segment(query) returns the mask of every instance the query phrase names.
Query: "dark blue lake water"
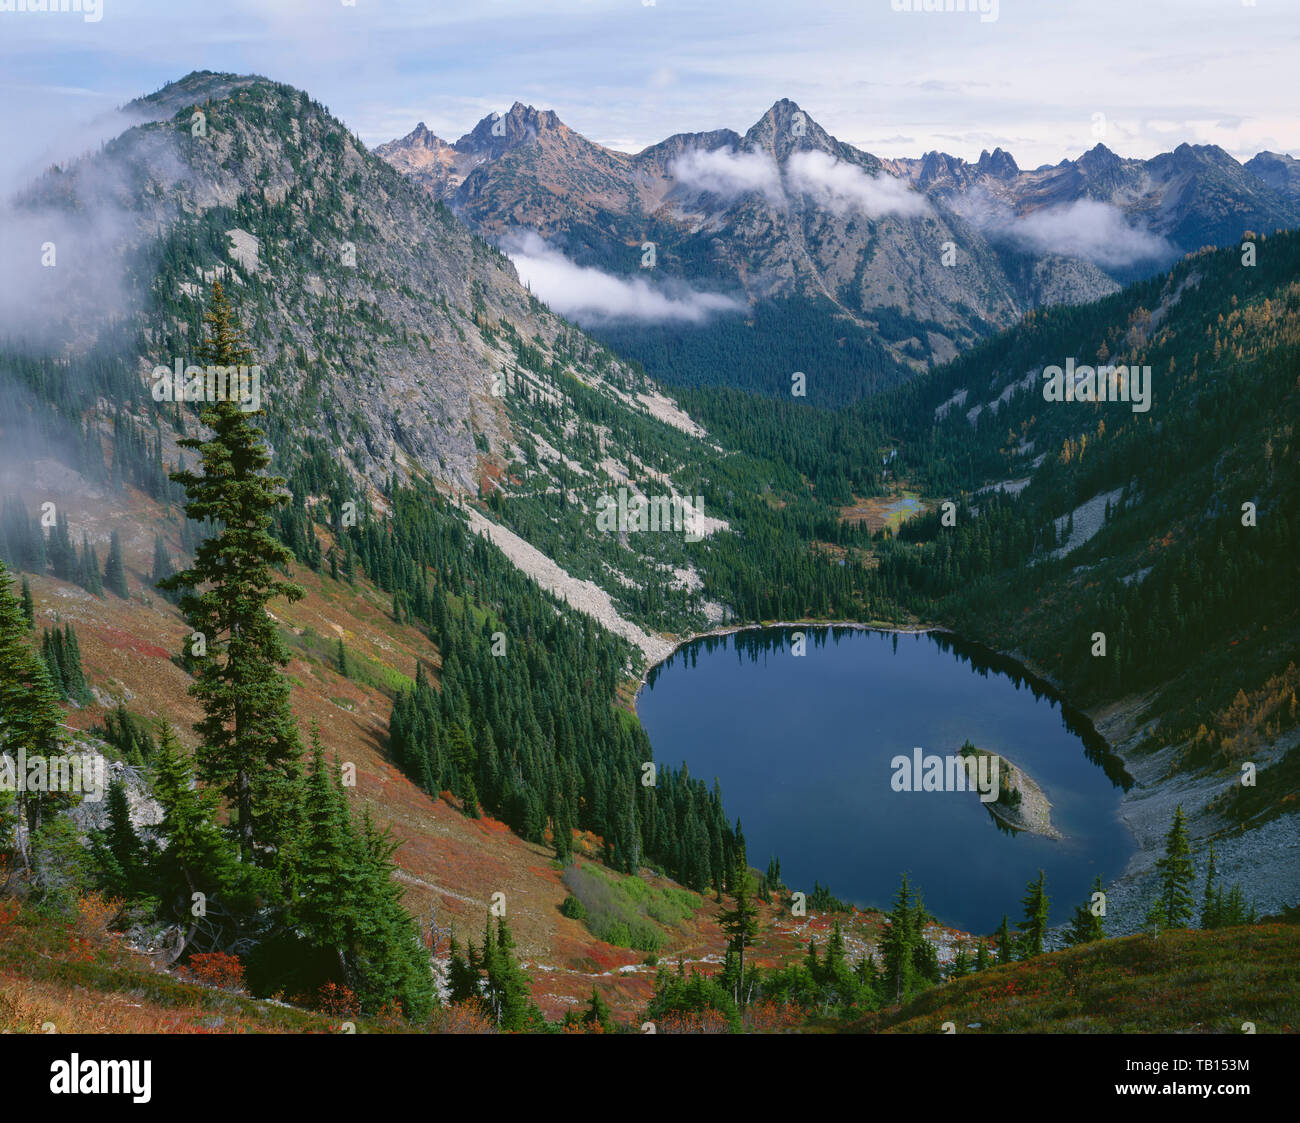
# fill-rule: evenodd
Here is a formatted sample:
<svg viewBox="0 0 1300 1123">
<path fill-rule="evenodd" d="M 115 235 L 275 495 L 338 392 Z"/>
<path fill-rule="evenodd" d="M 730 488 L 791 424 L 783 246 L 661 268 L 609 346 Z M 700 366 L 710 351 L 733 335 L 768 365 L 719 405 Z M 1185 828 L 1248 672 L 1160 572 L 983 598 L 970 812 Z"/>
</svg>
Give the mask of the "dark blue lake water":
<svg viewBox="0 0 1300 1123">
<path fill-rule="evenodd" d="M 1027 882 L 1045 869 L 1053 923 L 1064 922 L 1089 896 L 1094 876 L 1107 881 L 1121 872 L 1134 846 L 1116 811 L 1129 778 L 1086 719 L 1012 661 L 942 633 L 898 634 L 846 628 L 762 629 L 694 641 L 652 670 L 638 700 L 638 712 L 658 759 L 710 781 L 717 776 L 728 813 L 742 821 L 750 864 L 762 870 L 774 853 L 790 888 L 810 892 L 817 879 L 837 896 L 858 905 L 889 908 L 904 870 L 939 921 L 978 933 L 993 932 L 1005 911 L 1015 925 Z M 967 739 L 1012 761 L 1034 778 L 1052 804 L 1052 820 L 1063 840 L 1000 830 L 973 791 L 894 791 L 891 759 L 920 747 L 928 754 L 952 754 Z M 792 635 L 804 630 L 806 654 L 794 656 Z"/>
</svg>

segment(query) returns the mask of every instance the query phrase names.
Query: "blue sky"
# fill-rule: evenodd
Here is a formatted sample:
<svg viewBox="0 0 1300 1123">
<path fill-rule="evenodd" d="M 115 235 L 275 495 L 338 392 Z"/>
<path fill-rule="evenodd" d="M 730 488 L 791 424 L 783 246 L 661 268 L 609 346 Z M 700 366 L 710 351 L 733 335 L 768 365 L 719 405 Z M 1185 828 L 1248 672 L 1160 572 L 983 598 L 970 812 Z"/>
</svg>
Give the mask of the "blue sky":
<svg viewBox="0 0 1300 1123">
<path fill-rule="evenodd" d="M 504 110 L 516 99 L 556 111 L 568 124 L 600 143 L 633 151 L 675 132 L 730 127 L 743 131 L 780 97 L 792 97 L 832 134 L 882 156 L 915 156 L 935 147 L 969 158 L 1001 144 L 1026 168 L 1071 157 L 1100 140 L 1123 155 L 1148 156 L 1186 142 L 1219 144 L 1242 159 L 1264 148 L 1300 155 L 1300 0 L 997 0 L 997 19 L 983 20 L 978 13 L 897 11 L 907 0 L 457 0 L 220 0 L 83 0 L 103 5 L 98 21 L 74 12 L 4 11 L 25 0 L 0 0 L 0 137 L 10 170 L 84 143 L 83 123 L 194 69 L 256 72 L 307 89 L 371 145 L 405 133 L 420 119 L 438 134 L 453 140 L 491 110 Z"/>
</svg>

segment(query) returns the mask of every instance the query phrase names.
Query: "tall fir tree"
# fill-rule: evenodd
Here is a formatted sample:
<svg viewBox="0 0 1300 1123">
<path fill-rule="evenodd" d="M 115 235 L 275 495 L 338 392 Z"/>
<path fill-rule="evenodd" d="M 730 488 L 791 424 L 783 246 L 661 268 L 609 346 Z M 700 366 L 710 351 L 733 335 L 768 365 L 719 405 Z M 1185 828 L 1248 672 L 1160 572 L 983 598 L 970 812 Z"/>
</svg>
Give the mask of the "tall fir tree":
<svg viewBox="0 0 1300 1123">
<path fill-rule="evenodd" d="M 1218 912 L 1221 899 L 1217 883 L 1217 867 L 1215 849 L 1211 843 L 1209 851 L 1207 872 L 1200 919 L 1200 926 L 1205 929 L 1218 927 L 1219 916 Z"/>
<path fill-rule="evenodd" d="M 291 563 L 293 554 L 271 534 L 273 513 L 287 501 L 283 478 L 264 475 L 270 460 L 261 431 L 252 421 L 262 411 L 246 412 L 233 400 L 206 403 L 200 418 L 212 433 L 208 439 L 186 438 L 178 443 L 198 452 L 201 472 L 177 471 L 170 477 L 186 490 L 188 518 L 219 528 L 196 548 L 193 565 L 160 582 L 160 588 L 182 592 L 180 606 L 192 630 L 206 636 L 207 652 L 191 690 L 205 712 L 195 727 L 201 739 L 196 758 L 201 779 L 223 792 L 233 808 L 242 860 L 271 864 L 273 850 L 284 843 L 300 768 L 301 745 L 289 704 L 290 686 L 281 669 L 289 659 L 266 605 L 278 596 L 294 601 L 305 595 L 301 587 L 280 577 L 277 570 Z M 227 367 L 247 363 L 250 357 L 220 283 L 216 281 L 205 317 L 206 336 L 197 353 L 204 364 Z"/>
<path fill-rule="evenodd" d="M 487 1009 L 502 1031 L 519 1032 L 540 1025 L 540 1011 L 531 999 L 529 981 L 515 957 L 513 937 L 505 917 L 498 916 L 495 938 L 491 930 L 491 917 L 487 921 L 481 958 L 484 977 L 483 992 Z"/>
<path fill-rule="evenodd" d="M 45 552 L 52 575 L 59 580 L 72 581 L 76 579 L 76 568 L 77 558 L 76 551 L 72 544 L 68 519 L 64 511 L 57 511 L 54 524 L 49 531 L 49 538 Z"/>
<path fill-rule="evenodd" d="M 64 625 L 61 655 L 62 659 L 62 676 L 68 696 L 80 705 L 88 704 L 94 700 L 85 677 L 77 634 L 70 622 Z"/>
<path fill-rule="evenodd" d="M 446 975 L 448 998 L 453 1005 L 466 1002 L 483 1005 L 482 982 L 479 962 L 471 941 L 468 945 L 464 956 L 461 955 L 459 945 L 453 932 L 450 939 L 448 964 Z"/>
<path fill-rule="evenodd" d="M 1040 869 L 1037 878 L 1028 884 L 1026 896 L 1022 900 L 1024 911 L 1024 917 L 1019 930 L 1018 951 L 1023 959 L 1029 959 L 1042 954 L 1044 947 L 1044 940 L 1048 924 L 1049 902 L 1045 889 L 1045 872 Z"/>
<path fill-rule="evenodd" d="M 738 845 L 730 886 L 733 896 L 733 908 L 721 912 L 719 924 L 727 938 L 727 949 L 735 955 L 737 960 L 733 997 L 737 1005 L 742 1008 L 749 1003 L 745 977 L 745 950 L 753 944 L 759 930 L 758 909 L 753 899 L 753 875 L 749 869 L 743 845 Z"/>
<path fill-rule="evenodd" d="M 187 942 L 193 939 L 200 920 L 223 913 L 217 904 L 235 885 L 239 872 L 234 847 L 217 822 L 218 794 L 196 783 L 193 764 L 169 725 L 162 722 L 152 764 L 153 774 L 152 791 L 163 812 L 155 831 L 165 842 L 153 863 L 151 874 L 152 893 L 159 899 L 162 916 L 190 925 Z"/>
<path fill-rule="evenodd" d="M 49 677 L 51 687 L 57 700 L 65 700 L 68 696 L 68 690 L 63 671 L 64 658 L 61 650 L 63 645 L 62 636 L 57 627 L 52 631 L 48 628 L 43 631 L 41 646 L 41 656 Z"/>
<path fill-rule="evenodd" d="M 130 599 L 124 562 L 120 531 L 114 530 L 111 535 L 109 553 L 105 565 L 103 580 L 104 588 L 123 599 Z"/>
<path fill-rule="evenodd" d="M 83 539 L 81 551 L 77 567 L 77 583 L 93 595 L 102 598 L 104 591 L 96 551 L 89 542 L 88 535 L 83 533 Z"/>
<path fill-rule="evenodd" d="M 106 804 L 108 822 L 104 829 L 92 832 L 90 840 L 91 853 L 97 867 L 100 885 L 109 895 L 126 900 L 132 899 L 145 889 L 148 860 L 146 848 L 136 831 L 130 817 L 130 807 L 125 783 L 121 777 L 115 777 L 109 784 Z"/>
<path fill-rule="evenodd" d="M 13 592 L 8 568 L 0 561 L 0 728 L 3 746 L 13 765 L 0 765 L 0 777 L 5 767 L 16 765 L 20 749 L 29 756 L 54 756 L 62 753 L 59 732 L 62 715 L 45 663 L 31 646 L 21 604 Z M 40 827 L 45 808 L 52 803 L 69 801 L 57 799 L 53 793 L 34 791 L 16 783 L 17 776 L 10 776 L 5 787 L 16 792 L 16 813 L 25 820 L 28 831 L 34 834 Z M 24 866 L 30 868 L 26 847 L 19 846 Z"/>
<path fill-rule="evenodd" d="M 997 961 L 999 965 L 1009 964 L 1013 961 L 1014 955 L 1013 937 L 1010 929 L 1007 915 L 1004 913 L 1002 920 L 995 937 L 997 948 Z"/>
<path fill-rule="evenodd" d="M 317 726 L 313 722 L 309 766 L 303 781 L 303 827 L 287 850 L 283 865 L 294 887 L 289 919 L 298 936 L 337 963 L 340 980 L 352 989 L 367 1012 L 399 1006 L 408 1017 L 426 1017 L 434 1003 L 431 965 L 412 921 L 401 905 L 401 889 L 392 878 L 394 867 L 390 859 L 396 844 L 364 818 L 359 827 L 350 814 L 338 764 L 331 770 L 326 764 Z"/>
<path fill-rule="evenodd" d="M 1184 813 L 1181 804 L 1176 807 L 1173 820 L 1165 841 L 1165 855 L 1156 864 L 1160 885 L 1160 910 L 1164 926 L 1172 928 L 1189 927 L 1193 917 L 1194 899 L 1192 893 L 1194 878 L 1194 866 Z"/>
<path fill-rule="evenodd" d="M 28 579 L 24 576 L 21 585 L 21 603 L 22 613 L 28 629 L 33 630 L 35 626 L 35 612 L 34 601 Z"/>
<path fill-rule="evenodd" d="M 912 995 L 917 986 L 915 963 L 917 941 L 922 938 L 916 927 L 917 916 L 912 892 L 906 875 L 904 874 L 892 909 L 888 916 L 889 925 L 881 941 L 884 962 L 885 992 L 887 1000 L 900 1004 Z"/>
<path fill-rule="evenodd" d="M 174 574 L 174 568 L 164 540 L 161 534 L 155 534 L 154 553 L 151 576 L 152 583 L 155 587 Z M 165 598 L 174 602 L 177 598 L 176 590 L 160 590 Z"/>
</svg>

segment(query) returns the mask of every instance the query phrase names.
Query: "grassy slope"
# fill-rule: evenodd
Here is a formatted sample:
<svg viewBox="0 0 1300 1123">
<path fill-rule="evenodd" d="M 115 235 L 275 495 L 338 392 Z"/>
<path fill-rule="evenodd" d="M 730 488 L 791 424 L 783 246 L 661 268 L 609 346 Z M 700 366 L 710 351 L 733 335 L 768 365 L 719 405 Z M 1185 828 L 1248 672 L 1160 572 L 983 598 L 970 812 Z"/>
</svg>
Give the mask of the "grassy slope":
<svg viewBox="0 0 1300 1123">
<path fill-rule="evenodd" d="M 932 989 L 903 1006 L 884 1010 L 846 1027 L 820 1027 L 859 1032 L 943 1033 L 943 1023 L 952 1021 L 958 1033 L 1241 1033 L 1243 1022 L 1253 1022 L 1258 1033 L 1293 1032 L 1300 1027 L 1300 926 L 1269 922 L 1262 925 L 1215 931 L 1170 931 L 1158 937 L 1130 936 L 1048 954 L 1028 962 L 999 967 Z"/>
<path fill-rule="evenodd" d="M 392 622 L 389 599 L 363 579 L 354 588 L 297 566 L 293 576 L 308 592 L 298 603 L 272 602 L 293 657 L 286 671 L 293 683 L 292 704 L 304 734 L 312 720 L 319 722 L 327 750 L 356 765 L 355 808 L 366 808 L 402 842 L 395 856 L 407 906 L 428 936 L 431 909 L 442 931 L 453 925 L 459 938 L 480 939 L 492 893 L 505 892 L 512 927 L 539 1003 L 549 1018 L 557 1018 L 570 1003 L 585 1001 L 597 984 L 621 1021 L 637 1020 L 652 991 L 654 971 L 642 953 L 596 940 L 583 922 L 564 917 L 558 909 L 568 893 L 549 848 L 527 843 L 493 819 L 468 820 L 448 798 L 432 798 L 407 780 L 388 760 L 385 746 L 392 687 L 412 674 L 418 658 L 436 675 L 442 662 L 435 646 L 418 630 Z M 150 590 L 154 527 L 169 525 L 158 507 L 132 488 L 94 499 L 79 498 L 75 492 L 40 496 L 55 500 L 78 532 L 84 526 L 94 539 L 116 528 L 122 535 L 131 599 L 93 597 L 73 584 L 28 575 L 36 605 L 38 629 L 70 621 L 77 630 L 88 680 L 107 704 L 67 710 L 70 728 L 92 729 L 119 700 L 138 716 L 170 719 L 182 741 L 193 746 L 191 723 L 199 717 L 185 673 L 170 660 L 189 633 L 177 610 Z M 21 998 L 25 1009 L 59 1011 L 65 1021 L 74 1009 L 84 1030 L 134 1026 L 145 1033 L 165 1025 L 176 996 L 136 1008 L 107 997 L 102 1011 L 40 972 L 36 957 L 18 964 L 0 959 L 1 1003 Z M 725 940 L 716 922 L 718 906 L 707 896 L 693 918 L 668 930 L 658 958 L 716 969 Z M 830 923 L 825 915 L 799 919 L 778 915 L 775 904 L 768 909 L 756 959 L 771 965 L 803 953 L 809 934 L 823 942 Z M 111 973 L 76 979 L 78 985 L 136 994 L 135 967 L 114 959 Z M 875 941 L 880 917 L 861 912 L 845 922 L 849 951 L 865 952 Z M 334 667 L 335 644 L 342 636 L 353 675 L 345 679 Z M 599 856 L 601 840 L 585 834 L 576 839 L 576 852 Z M 173 559 L 180 556 L 178 538 L 166 533 Z M 670 886 L 671 881 L 646 873 L 652 884 Z M 146 991 L 165 985 L 154 978 Z"/>
</svg>

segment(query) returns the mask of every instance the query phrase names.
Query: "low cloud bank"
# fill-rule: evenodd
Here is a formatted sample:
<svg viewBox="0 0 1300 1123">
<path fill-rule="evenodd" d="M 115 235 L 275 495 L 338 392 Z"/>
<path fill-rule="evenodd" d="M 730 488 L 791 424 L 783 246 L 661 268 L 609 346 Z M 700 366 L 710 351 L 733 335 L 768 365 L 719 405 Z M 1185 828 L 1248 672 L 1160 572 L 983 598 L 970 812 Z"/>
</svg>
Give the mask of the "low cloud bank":
<svg viewBox="0 0 1300 1123">
<path fill-rule="evenodd" d="M 675 160 L 669 170 L 678 183 L 693 189 L 708 192 L 726 200 L 732 200 L 746 194 L 755 193 L 763 195 L 775 206 L 783 205 L 785 200 L 780 171 L 774 159 L 765 153 L 755 151 L 739 152 L 729 148 L 711 150 L 692 149 Z"/>
<path fill-rule="evenodd" d="M 837 159 L 819 150 L 793 153 L 787 162 L 786 175 L 789 186 L 840 216 L 854 210 L 873 218 L 891 215 L 916 216 L 930 213 L 931 208 L 926 197 L 902 180 L 883 172 L 873 176 L 857 166 Z"/>
<path fill-rule="evenodd" d="M 592 267 L 578 265 L 529 230 L 507 239 L 504 248 L 514 264 L 522 281 L 555 311 L 583 326 L 621 322 L 702 324 L 714 315 L 743 311 L 744 302 L 723 294 L 695 290 L 682 283 L 657 285 L 642 277 L 623 278 Z"/>
<path fill-rule="evenodd" d="M 1172 258 L 1176 252 L 1165 238 L 1128 220 L 1121 209 L 1112 204 L 1092 199 L 1081 199 L 1020 215 L 1013 214 L 1008 208 L 985 199 L 974 199 L 962 208 L 967 218 L 987 235 L 1037 253 L 1049 253 L 1084 259 L 1104 269 L 1124 269 L 1140 263 Z"/>
<path fill-rule="evenodd" d="M 783 169 L 768 152 L 727 149 L 693 150 L 677 158 L 669 169 L 679 184 L 688 188 L 709 193 L 729 203 L 745 195 L 762 195 L 772 207 L 785 208 L 798 198 L 839 215 L 855 211 L 872 218 L 896 215 L 915 216 L 931 212 L 927 198 L 902 180 L 888 174 L 871 175 L 863 169 L 819 150 L 799 151 L 790 155 Z"/>
</svg>

